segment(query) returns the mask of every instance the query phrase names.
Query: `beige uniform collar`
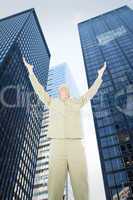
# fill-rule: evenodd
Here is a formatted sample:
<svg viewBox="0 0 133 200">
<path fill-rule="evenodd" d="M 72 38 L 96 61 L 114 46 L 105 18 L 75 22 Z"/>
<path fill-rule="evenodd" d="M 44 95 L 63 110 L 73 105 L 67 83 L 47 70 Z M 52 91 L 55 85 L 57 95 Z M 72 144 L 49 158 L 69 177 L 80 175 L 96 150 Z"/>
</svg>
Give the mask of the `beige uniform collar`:
<svg viewBox="0 0 133 200">
<path fill-rule="evenodd" d="M 68 99 L 64 100 L 62 100 L 59 96 L 59 100 L 63 101 L 61 102 L 66 102 L 72 99 L 74 97 L 70 96 Z"/>
</svg>

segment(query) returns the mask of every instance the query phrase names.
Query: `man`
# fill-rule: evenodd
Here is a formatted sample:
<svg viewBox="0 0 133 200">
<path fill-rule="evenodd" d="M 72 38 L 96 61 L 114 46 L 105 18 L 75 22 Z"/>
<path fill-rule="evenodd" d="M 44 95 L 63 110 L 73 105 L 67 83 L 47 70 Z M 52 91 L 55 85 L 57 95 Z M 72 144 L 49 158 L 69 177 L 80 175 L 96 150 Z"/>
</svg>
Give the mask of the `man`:
<svg viewBox="0 0 133 200">
<path fill-rule="evenodd" d="M 49 165 L 48 182 L 48 200 L 61 200 L 63 196 L 65 180 L 66 179 L 67 171 L 69 171 L 73 191 L 75 200 L 89 200 L 89 194 L 87 166 L 86 158 L 85 153 L 85 148 L 83 133 L 81 126 L 80 111 L 83 106 L 87 103 L 90 98 L 91 100 L 98 90 L 103 80 L 102 79 L 103 74 L 106 68 L 106 63 L 104 63 L 98 71 L 98 77 L 95 81 L 93 85 L 89 88 L 87 92 L 79 98 L 75 98 L 70 96 L 68 85 L 64 84 L 60 85 L 59 90 L 59 98 L 53 98 L 45 91 L 43 87 L 38 81 L 33 71 L 33 66 L 27 63 L 23 56 L 23 61 L 29 72 L 29 77 L 35 91 L 38 95 L 41 101 L 49 108 L 50 120 L 47 137 L 51 138 L 50 149 Z"/>
</svg>

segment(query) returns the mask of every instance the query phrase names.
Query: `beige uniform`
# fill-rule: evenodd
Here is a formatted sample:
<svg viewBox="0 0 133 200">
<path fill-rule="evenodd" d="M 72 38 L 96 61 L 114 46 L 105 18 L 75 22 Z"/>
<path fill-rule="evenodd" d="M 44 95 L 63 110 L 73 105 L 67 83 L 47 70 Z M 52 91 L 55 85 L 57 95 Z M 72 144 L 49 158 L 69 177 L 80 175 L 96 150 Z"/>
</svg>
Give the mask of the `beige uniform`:
<svg viewBox="0 0 133 200">
<path fill-rule="evenodd" d="M 75 200 L 89 200 L 88 179 L 87 166 L 84 145 L 84 138 L 81 124 L 80 113 L 81 108 L 95 95 L 103 80 L 100 76 L 96 79 L 94 83 L 89 89 L 86 95 L 82 95 L 81 97 L 77 98 L 72 97 L 64 101 L 59 98 L 49 98 L 47 93 L 42 86 L 38 81 L 34 74 L 30 72 L 29 77 L 34 88 L 36 92 L 41 100 L 49 109 L 50 116 L 50 120 L 48 128 L 48 137 L 52 138 L 50 146 L 49 172 L 48 177 L 48 200 L 61 200 L 63 195 L 65 180 L 67 174 L 67 170 L 69 170 L 70 177 Z"/>
</svg>

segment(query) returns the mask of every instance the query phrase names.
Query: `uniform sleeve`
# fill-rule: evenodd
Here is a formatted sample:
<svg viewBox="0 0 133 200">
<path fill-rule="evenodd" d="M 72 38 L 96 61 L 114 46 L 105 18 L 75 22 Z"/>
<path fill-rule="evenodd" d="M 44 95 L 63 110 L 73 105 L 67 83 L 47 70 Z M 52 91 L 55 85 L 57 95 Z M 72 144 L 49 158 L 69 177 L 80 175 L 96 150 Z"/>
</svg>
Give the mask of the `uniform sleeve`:
<svg viewBox="0 0 133 200">
<path fill-rule="evenodd" d="M 48 93 L 47 93 L 43 87 L 39 82 L 34 73 L 35 72 L 30 72 L 29 75 L 30 80 L 33 87 L 36 93 L 39 97 L 40 100 L 45 104 L 46 104 L 47 107 L 49 107 L 51 103 L 52 97 L 50 97 Z"/>
<path fill-rule="evenodd" d="M 88 104 L 88 101 L 94 97 L 101 85 L 103 81 L 104 80 L 100 77 L 102 76 L 98 76 L 96 80 L 94 81 L 93 85 L 89 88 L 87 92 L 78 99 L 81 107 L 85 105 L 87 102 Z"/>
</svg>

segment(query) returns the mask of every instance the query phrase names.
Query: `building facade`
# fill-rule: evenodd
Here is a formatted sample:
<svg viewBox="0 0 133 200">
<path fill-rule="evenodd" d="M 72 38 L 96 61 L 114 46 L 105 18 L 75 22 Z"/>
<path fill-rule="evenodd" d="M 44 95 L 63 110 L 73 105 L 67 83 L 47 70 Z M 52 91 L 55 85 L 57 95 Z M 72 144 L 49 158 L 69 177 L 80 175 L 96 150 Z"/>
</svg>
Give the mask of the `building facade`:
<svg viewBox="0 0 133 200">
<path fill-rule="evenodd" d="M 0 199 L 5 200 L 28 200 L 32 199 L 33 187 L 36 165 L 38 147 L 43 113 L 44 108 L 42 103 L 38 98 L 34 91 L 29 78 L 27 70 L 22 59 L 24 55 L 28 62 L 34 65 L 34 71 L 43 85 L 46 86 L 48 75 L 50 54 L 34 9 L 30 9 L 25 11 L 0 20 L 0 31 L 1 29 L 0 38 Z"/>
<path fill-rule="evenodd" d="M 78 24 L 78 26 L 83 54 L 87 79 L 89 88 L 97 77 L 97 71 L 100 65 L 107 61 L 107 68 L 103 78 L 103 82 L 98 92 L 91 101 L 92 108 L 97 139 L 98 144 L 102 170 L 106 194 L 107 200 L 117 199 L 118 200 L 122 199 L 121 194 L 124 191 L 129 188 L 128 196 L 124 199 L 133 199 L 133 103 L 133 51 L 133 11 L 129 7 L 125 6 L 112 11 L 111 11 Z"/>
<path fill-rule="evenodd" d="M 40 137 L 38 154 L 36 172 L 35 180 L 34 184 L 33 199 L 31 200 L 48 200 L 48 169 L 49 157 L 50 139 L 47 138 L 47 134 L 49 121 L 49 110 L 45 107 L 44 113 L 44 117 L 42 123 L 41 135 Z M 52 98 L 58 97 L 58 88 L 62 83 L 66 83 L 70 86 L 71 84 L 71 91 L 70 91 L 73 96 L 77 96 L 78 94 L 77 88 L 75 83 L 73 81 L 70 69 L 69 68 L 65 63 L 60 64 L 60 65 L 53 67 L 49 70 L 47 86 L 47 91 Z M 72 200 L 74 199 L 70 182 L 70 178 L 68 174 L 64 189 L 64 200 Z M 57 183 L 58 185 L 58 180 Z"/>
</svg>

